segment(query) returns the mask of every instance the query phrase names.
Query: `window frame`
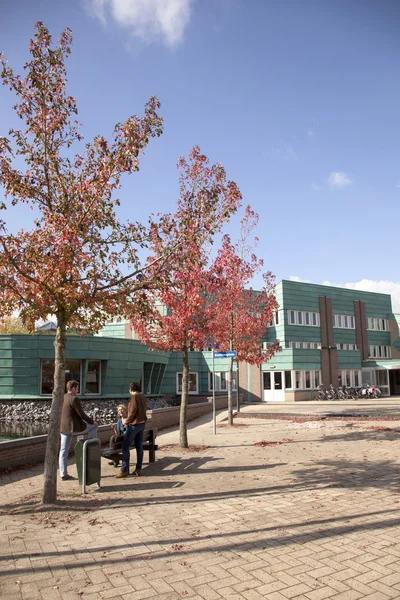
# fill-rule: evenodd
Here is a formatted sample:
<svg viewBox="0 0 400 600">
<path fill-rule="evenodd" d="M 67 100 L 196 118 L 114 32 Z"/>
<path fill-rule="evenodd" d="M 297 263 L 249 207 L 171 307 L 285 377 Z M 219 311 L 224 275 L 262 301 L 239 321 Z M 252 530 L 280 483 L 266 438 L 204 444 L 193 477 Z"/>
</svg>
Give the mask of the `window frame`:
<svg viewBox="0 0 400 600">
<path fill-rule="evenodd" d="M 87 379 L 89 371 L 89 364 L 90 362 L 94 362 L 99 363 L 98 378 L 98 387 L 99 391 L 97 392 L 86 392 L 86 389 L 84 395 L 87 396 L 100 396 L 101 394 L 102 371 L 102 361 L 99 359 L 87 359 L 87 365 L 85 383 L 85 387 L 87 387 Z"/>
<path fill-rule="evenodd" d="M 355 326 L 354 315 L 344 314 L 338 314 L 334 313 L 333 315 L 332 313 L 332 320 L 333 328 L 342 329 L 355 329 Z"/>
<path fill-rule="evenodd" d="M 304 327 L 320 327 L 320 313 L 312 311 L 303 311 L 299 310 L 287 309 L 287 315 L 288 325 L 296 325 Z M 308 319 L 308 323 L 306 322 Z"/>
<path fill-rule="evenodd" d="M 388 332 L 389 330 L 389 321 L 387 318 L 375 317 L 368 317 L 367 320 L 367 330 L 370 331 L 383 331 Z"/>
<path fill-rule="evenodd" d="M 54 367 L 55 359 L 51 358 L 40 358 L 40 365 L 39 396 L 52 396 L 54 389 Z M 42 393 L 43 367 L 43 361 L 49 361 L 53 362 L 53 390 L 48 393 Z M 80 363 L 79 376 L 79 396 L 82 396 L 82 382 L 83 359 L 66 359 L 65 364 L 67 367 L 67 363 L 72 361 Z M 71 379 L 65 379 L 64 387 L 66 391 L 66 383 Z"/>
<path fill-rule="evenodd" d="M 215 392 L 223 392 L 223 393 L 228 391 L 228 386 L 230 371 L 214 371 L 216 387 Z M 208 391 L 211 392 L 213 391 L 212 386 L 213 376 L 213 372 L 209 370 L 208 375 Z M 237 378 L 237 371 L 234 371 L 233 374 L 232 388 L 232 392 L 237 392 L 237 388 L 236 384 Z M 221 373 L 225 373 L 223 374 L 226 375 L 226 388 L 224 389 L 221 388 Z"/>
<path fill-rule="evenodd" d="M 188 390 L 188 394 L 191 395 L 198 395 L 199 393 L 199 374 L 198 372 L 190 371 L 188 375 L 189 375 L 189 379 L 191 375 L 195 375 L 196 381 L 196 390 L 192 391 Z M 183 372 L 177 372 L 176 375 L 176 392 L 177 396 L 182 394 L 182 390 L 179 391 L 179 376 L 182 376 L 183 379 Z"/>
</svg>

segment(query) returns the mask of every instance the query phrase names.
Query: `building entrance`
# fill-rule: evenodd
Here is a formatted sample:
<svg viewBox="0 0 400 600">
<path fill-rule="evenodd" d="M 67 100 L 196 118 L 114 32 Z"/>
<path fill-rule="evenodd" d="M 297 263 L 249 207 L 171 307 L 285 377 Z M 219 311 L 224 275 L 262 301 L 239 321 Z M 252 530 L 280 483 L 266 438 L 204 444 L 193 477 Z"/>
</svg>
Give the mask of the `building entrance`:
<svg viewBox="0 0 400 600">
<path fill-rule="evenodd" d="M 278 371 L 264 371 L 263 374 L 263 402 L 282 402 L 285 400 L 284 379 L 284 372 Z"/>
<path fill-rule="evenodd" d="M 393 370 L 389 370 L 390 394 L 391 395 L 400 395 L 400 369 L 395 369 Z"/>
</svg>

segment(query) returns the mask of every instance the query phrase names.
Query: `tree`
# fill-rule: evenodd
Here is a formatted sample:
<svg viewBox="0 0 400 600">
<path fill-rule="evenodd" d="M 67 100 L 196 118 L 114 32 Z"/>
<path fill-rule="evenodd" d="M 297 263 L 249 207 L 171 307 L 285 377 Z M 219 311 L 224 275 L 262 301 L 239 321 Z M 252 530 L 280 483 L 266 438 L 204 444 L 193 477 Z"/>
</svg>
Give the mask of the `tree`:
<svg viewBox="0 0 400 600">
<path fill-rule="evenodd" d="M 86 332 L 96 332 L 104 323 L 108 315 L 117 311 L 122 314 L 142 309 L 139 290 L 156 287 L 170 256 L 178 247 L 159 247 L 161 254 L 154 258 L 148 275 L 141 265 L 137 251 L 147 247 L 172 226 L 173 218 L 169 215 L 150 220 L 146 227 L 139 223 L 121 222 L 116 213 L 119 202 L 113 195 L 120 186 L 121 175 L 139 170 L 139 157 L 151 139 L 162 134 L 162 118 L 157 114 L 160 104 L 155 96 L 146 103 L 143 117 L 133 116 L 116 125 L 112 142 L 99 135 L 84 147 L 82 154 L 72 155 L 72 146 L 81 147 L 83 138 L 80 133 L 75 99 L 67 94 L 65 61 L 71 50 L 72 38 L 70 29 L 65 29 L 56 48 L 51 48 L 51 35 L 40 21 L 30 45 L 31 60 L 25 65 L 26 77 L 20 78 L 7 64 L 5 57 L 1 55 L 1 81 L 17 95 L 16 114 L 24 123 L 24 129 L 10 129 L 7 137 L 0 138 L 0 183 L 11 202 L 3 202 L 0 207 L 4 209 L 23 204 L 33 209 L 36 219 L 32 229 L 14 234 L 7 231 L 5 221 L 0 221 L 0 309 L 7 316 L 17 309 L 23 322 L 33 331 L 35 321 L 54 315 L 56 320 L 54 388 L 44 469 L 43 503 L 56 502 L 57 462 L 60 417 L 65 387 L 66 327 L 82 329 Z"/>
<path fill-rule="evenodd" d="M 195 348 L 203 348 L 209 335 L 206 317 L 206 306 L 205 301 L 208 281 L 206 267 L 208 259 L 208 251 L 213 236 L 237 209 L 241 199 L 241 194 L 235 183 L 226 181 L 225 169 L 219 164 L 209 167 L 207 157 L 201 154 L 197 146 L 191 152 L 189 162 L 182 158 L 177 165 L 180 170 L 180 196 L 174 226 L 167 236 L 157 240 L 154 248 L 157 255 L 160 251 L 160 246 L 176 245 L 177 240 L 184 240 L 178 257 L 170 267 L 168 285 L 158 294 L 144 294 L 144 301 L 151 307 L 142 313 L 136 312 L 131 321 L 132 326 L 140 339 L 150 347 L 170 351 L 181 352 L 183 360 L 182 379 L 182 391 L 180 415 L 180 445 L 184 448 L 188 448 L 187 425 L 187 415 L 189 376 L 189 350 Z"/>
<path fill-rule="evenodd" d="M 0 324 L 0 334 L 25 334 L 29 333 L 29 329 L 24 325 L 20 317 L 13 315 L 6 315 L 1 319 Z"/>
<path fill-rule="evenodd" d="M 225 235 L 222 242 L 222 247 L 218 252 L 209 272 L 210 283 L 207 307 L 207 319 L 212 335 L 212 342 L 222 351 L 237 350 L 237 361 L 244 361 L 251 364 L 260 364 L 267 361 L 279 348 L 279 342 L 275 343 L 267 350 L 262 349 L 261 339 L 266 335 L 268 324 L 272 320 L 277 304 L 273 291 L 275 277 L 268 271 L 263 275 L 264 285 L 263 289 L 256 292 L 249 286 L 252 279 L 262 269 L 263 261 L 257 258 L 253 252 L 257 239 L 250 240 L 251 233 L 258 223 L 258 215 L 247 206 L 245 216 L 242 220 L 240 238 L 236 245 L 232 245 L 230 237 Z M 233 375 L 233 361 L 231 357 L 229 367 L 228 390 L 228 424 L 233 425 L 232 389 Z"/>
</svg>

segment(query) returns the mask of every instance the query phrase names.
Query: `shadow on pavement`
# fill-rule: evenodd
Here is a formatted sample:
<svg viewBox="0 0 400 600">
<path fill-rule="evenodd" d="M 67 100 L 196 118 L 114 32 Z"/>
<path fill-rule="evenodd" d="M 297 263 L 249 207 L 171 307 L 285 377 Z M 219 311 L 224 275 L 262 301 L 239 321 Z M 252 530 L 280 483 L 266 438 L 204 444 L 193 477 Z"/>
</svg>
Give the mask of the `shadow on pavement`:
<svg viewBox="0 0 400 600">
<path fill-rule="evenodd" d="M 400 517 L 371 520 L 372 516 L 394 513 L 398 514 L 397 510 L 386 511 L 353 515 L 347 515 L 341 519 L 335 518 L 320 519 L 297 523 L 293 523 L 241 531 L 240 535 L 248 536 L 254 534 L 257 538 L 238 544 L 236 531 L 221 533 L 211 533 L 204 535 L 193 534 L 187 537 L 162 538 L 157 540 L 142 542 L 135 542 L 113 546 L 90 547 L 90 557 L 86 560 L 77 560 L 76 554 L 80 552 L 87 553 L 87 548 L 66 550 L 37 554 L 38 562 L 45 557 L 70 557 L 74 564 L 68 565 L 69 569 L 91 567 L 98 552 L 101 556 L 101 565 L 125 565 L 128 559 L 130 563 L 143 561 L 144 556 L 158 558 L 170 556 L 187 558 L 193 554 L 212 552 L 213 554 L 229 551 L 239 552 L 243 550 L 252 550 L 267 551 L 271 548 L 285 547 L 319 539 L 339 538 L 344 535 L 358 531 L 368 532 L 398 527 L 400 523 Z M 48 572 L 49 566 L 54 574 L 65 569 L 67 565 L 66 560 L 58 564 L 36 564 L 31 553 L 14 554 L 1 557 L 2 561 L 30 558 L 32 566 L 18 568 L 18 576 L 28 573 L 38 574 L 42 571 Z M 3 576 L 17 573 L 14 569 L 2 569 Z M 143 547 L 143 552 L 137 553 L 137 547 Z M 356 522 L 357 519 L 368 519 L 368 521 Z M 205 540 L 211 540 L 208 545 L 204 547 Z M 231 541 L 227 541 L 230 537 L 237 538 Z M 200 547 L 195 546 L 197 542 L 201 543 Z M 158 550 L 162 545 L 163 551 Z M 155 545 L 155 552 L 151 550 Z M 128 553 L 131 547 L 132 554 Z"/>
</svg>

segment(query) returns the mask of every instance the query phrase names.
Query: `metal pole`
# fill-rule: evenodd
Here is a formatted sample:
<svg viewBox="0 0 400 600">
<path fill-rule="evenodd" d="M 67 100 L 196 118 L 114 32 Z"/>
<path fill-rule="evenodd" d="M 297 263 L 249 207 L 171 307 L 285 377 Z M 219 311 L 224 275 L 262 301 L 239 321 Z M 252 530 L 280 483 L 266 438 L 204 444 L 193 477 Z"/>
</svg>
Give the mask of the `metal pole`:
<svg viewBox="0 0 400 600">
<path fill-rule="evenodd" d="M 213 391 L 213 430 L 214 436 L 216 433 L 216 413 L 215 392 L 215 382 L 214 361 L 214 350 L 212 350 L 212 371 Z"/>
<path fill-rule="evenodd" d="M 86 440 L 83 445 L 82 458 L 82 495 L 86 495 L 86 466 L 87 446 L 87 440 Z"/>
<path fill-rule="evenodd" d="M 237 395 L 237 413 L 241 412 L 240 411 L 239 392 L 239 361 L 237 360 L 236 362 L 237 366 L 236 377 Z"/>
</svg>

